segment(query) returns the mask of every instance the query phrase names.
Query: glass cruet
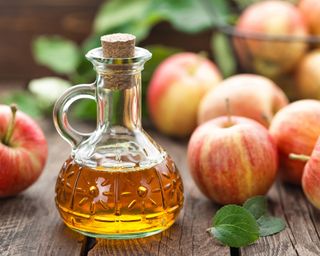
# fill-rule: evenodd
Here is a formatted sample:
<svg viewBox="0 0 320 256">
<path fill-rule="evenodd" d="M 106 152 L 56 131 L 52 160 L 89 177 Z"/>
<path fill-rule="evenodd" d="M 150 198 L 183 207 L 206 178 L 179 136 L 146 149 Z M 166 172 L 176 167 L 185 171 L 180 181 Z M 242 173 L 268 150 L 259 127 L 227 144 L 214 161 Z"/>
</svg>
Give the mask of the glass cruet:
<svg viewBox="0 0 320 256">
<path fill-rule="evenodd" d="M 116 239 L 143 237 L 158 233 L 170 227 L 176 219 L 183 205 L 183 184 L 178 171 L 172 159 L 143 129 L 141 125 L 141 72 L 145 62 L 151 58 L 151 54 L 148 50 L 134 46 L 135 37 L 129 34 L 114 34 L 101 37 L 102 47 L 93 49 L 86 54 L 86 58 L 91 61 L 97 74 L 96 81 L 92 84 L 84 84 L 73 86 L 62 95 L 56 102 L 53 113 L 54 123 L 58 132 L 72 147 L 71 154 L 62 167 L 57 179 L 55 200 L 59 212 L 66 225 L 72 229 L 88 236 Z M 95 100 L 97 104 L 97 123 L 95 131 L 91 133 L 82 133 L 72 128 L 68 120 L 67 115 L 69 108 L 75 101 L 86 98 Z"/>
</svg>

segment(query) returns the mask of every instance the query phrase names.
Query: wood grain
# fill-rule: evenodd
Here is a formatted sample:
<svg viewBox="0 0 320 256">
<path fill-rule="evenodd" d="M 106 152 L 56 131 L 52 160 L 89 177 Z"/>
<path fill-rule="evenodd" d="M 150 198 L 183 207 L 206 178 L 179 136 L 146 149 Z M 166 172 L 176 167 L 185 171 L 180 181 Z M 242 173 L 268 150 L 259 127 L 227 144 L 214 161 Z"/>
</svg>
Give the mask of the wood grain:
<svg viewBox="0 0 320 256">
<path fill-rule="evenodd" d="M 160 234 L 145 239 L 123 240 L 107 240 L 97 239 L 96 243 L 91 239 L 87 239 L 71 231 L 63 225 L 54 204 L 54 189 L 56 178 L 62 162 L 66 159 L 70 152 L 69 146 L 60 138 L 50 123 L 44 121 L 43 125 L 49 144 L 49 159 L 43 175 L 31 188 L 16 197 L 0 200 L 0 256 L 21 255 L 26 256 L 41 255 L 87 255 L 91 256 L 106 255 L 168 255 L 172 256 L 181 255 L 230 255 L 230 249 L 220 245 L 206 233 L 206 229 L 211 225 L 211 220 L 218 207 L 206 199 L 198 190 L 189 175 L 186 157 L 187 143 L 183 141 L 173 141 L 152 131 L 151 136 L 164 146 L 175 160 L 183 178 L 185 189 L 185 204 L 178 220 L 171 228 Z M 276 182 L 269 194 L 269 205 L 272 215 L 280 217 L 286 220 L 287 226 L 286 230 L 276 235 L 263 238 L 253 245 L 237 250 L 232 250 L 232 255 L 253 256 L 313 256 L 320 255 L 320 213 L 308 203 L 299 187 L 291 186 Z"/>
<path fill-rule="evenodd" d="M 154 133 L 151 136 L 168 151 L 175 161 L 179 169 L 184 182 L 185 198 L 184 207 L 177 222 L 173 226 L 163 233 L 148 238 L 140 239 L 118 241 L 97 239 L 97 244 L 89 251 L 88 255 L 92 256 L 105 255 L 161 255 L 165 256 L 169 255 L 173 256 L 180 255 L 199 255 L 203 256 L 210 255 L 220 255 L 218 256 L 230 255 L 230 251 L 228 247 L 224 247 L 216 243 L 213 238 L 206 233 L 206 229 L 210 227 L 212 217 L 218 208 L 203 196 L 196 187 L 189 174 L 187 165 L 186 156 L 187 144 L 183 142 L 174 141 Z"/>
<path fill-rule="evenodd" d="M 247 247 L 240 250 L 242 256 L 249 256 L 253 255 L 262 256 L 291 256 L 295 255 L 308 256 L 313 256 L 320 255 L 320 251 L 319 230 L 320 226 L 319 211 L 315 209 L 309 204 L 304 196 L 302 191 L 299 187 L 285 184 L 283 184 L 279 181 L 274 185 L 269 194 L 270 202 L 270 207 L 272 215 L 283 218 L 286 222 L 287 227 L 286 230 L 278 234 L 260 239 L 256 244 Z"/>
<path fill-rule="evenodd" d="M 61 221 L 55 206 L 54 199 L 54 188 L 57 175 L 63 162 L 70 153 L 70 149 L 57 134 L 49 123 L 45 123 L 43 127 L 46 132 L 49 145 L 49 158 L 44 172 L 40 178 L 34 185 L 24 192 L 16 197 L 0 200 L 0 256 L 13 256 L 55 255 L 59 256 L 66 255 L 80 255 L 82 248 L 82 241 L 84 241 L 84 237 L 77 234 L 64 226 Z"/>
</svg>

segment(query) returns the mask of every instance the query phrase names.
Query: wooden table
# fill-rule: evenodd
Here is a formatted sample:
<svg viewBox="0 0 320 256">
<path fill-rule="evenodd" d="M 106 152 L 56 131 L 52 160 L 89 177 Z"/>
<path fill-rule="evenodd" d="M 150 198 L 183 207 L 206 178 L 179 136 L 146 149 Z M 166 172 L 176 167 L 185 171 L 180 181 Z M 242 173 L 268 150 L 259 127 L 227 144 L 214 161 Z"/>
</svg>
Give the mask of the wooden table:
<svg viewBox="0 0 320 256">
<path fill-rule="evenodd" d="M 54 204 L 54 188 L 57 175 L 61 165 L 70 153 L 70 148 L 57 134 L 51 123 L 45 121 L 43 125 L 49 144 L 49 158 L 44 172 L 38 181 L 30 188 L 16 197 L 0 200 L 0 256 L 19 255 L 27 256 L 42 255 L 54 255 L 61 256 L 88 255 L 92 256 L 103 255 L 163 255 L 167 256 L 184 255 L 197 255 L 201 256 L 210 255 L 222 256 L 227 255 L 237 255 L 282 256 L 287 255 L 320 256 L 320 213 L 306 201 L 300 188 L 281 184 L 280 182 L 274 185 L 269 194 L 270 208 L 273 215 L 283 218 L 287 224 L 287 229 L 279 234 L 261 239 L 255 244 L 239 250 L 222 246 L 206 233 L 206 229 L 210 227 L 212 217 L 219 207 L 208 200 L 201 194 L 190 177 L 186 159 L 186 142 L 175 141 L 155 133 L 151 132 L 153 136 L 160 144 L 166 148 L 176 162 L 182 175 L 185 188 L 185 204 L 178 220 L 171 228 L 160 234 L 145 239 L 123 240 L 108 240 L 87 238 L 70 230 L 62 223 Z"/>
</svg>

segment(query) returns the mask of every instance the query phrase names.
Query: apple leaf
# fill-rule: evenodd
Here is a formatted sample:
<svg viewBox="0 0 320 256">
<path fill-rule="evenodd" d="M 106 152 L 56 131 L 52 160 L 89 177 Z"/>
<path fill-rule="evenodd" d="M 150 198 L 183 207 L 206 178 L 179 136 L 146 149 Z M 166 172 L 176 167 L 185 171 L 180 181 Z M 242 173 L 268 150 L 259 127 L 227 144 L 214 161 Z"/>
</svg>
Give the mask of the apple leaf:
<svg viewBox="0 0 320 256">
<path fill-rule="evenodd" d="M 236 70 L 236 63 L 233 52 L 232 53 L 232 48 L 228 39 L 227 36 L 221 33 L 214 33 L 212 37 L 212 43 L 211 41 L 212 51 L 214 55 L 215 59 L 215 60 L 224 76 L 225 77 L 231 76 L 231 75 L 235 74 Z"/>
<path fill-rule="evenodd" d="M 267 236 L 275 234 L 284 230 L 286 226 L 284 221 L 282 219 L 270 216 L 263 215 L 265 216 L 261 216 L 257 221 L 257 222 L 259 226 L 259 230 L 260 236 Z"/>
<path fill-rule="evenodd" d="M 270 216 L 267 215 L 267 198 L 264 196 L 257 196 L 247 200 L 243 205 L 244 208 L 251 212 L 251 213 L 255 218 L 259 227 L 260 232 L 260 236 L 266 236 L 274 234 L 279 232 L 285 229 L 285 224 L 283 220 L 282 219 Z"/>
<path fill-rule="evenodd" d="M 197 33 L 207 29 L 211 28 L 215 25 L 224 20 L 225 16 L 229 13 L 230 9 L 229 4 L 224 0 L 208 0 L 204 1 L 184 0 L 157 0 L 153 1 L 156 5 L 153 9 L 157 10 L 164 18 L 166 20 L 172 24 L 177 30 L 188 33 Z"/>
<path fill-rule="evenodd" d="M 105 31 L 109 31 L 121 26 L 128 24 L 133 21 L 139 19 L 144 16 L 148 8 L 149 4 L 149 0 L 137 0 L 133 1 L 129 0 L 113 0 L 109 1 L 106 1 L 101 7 L 95 19 L 94 24 L 94 32 L 97 34 L 101 34 L 105 32 Z"/>
<path fill-rule="evenodd" d="M 243 205 L 243 207 L 249 211 L 255 218 L 257 220 L 262 216 L 266 214 L 267 210 L 267 200 L 265 196 L 256 196 L 247 200 Z"/>
<path fill-rule="evenodd" d="M 39 36 L 33 43 L 33 55 L 36 61 L 40 64 L 50 68 L 57 73 L 62 74 L 69 74 L 75 71 L 79 63 L 80 59 L 80 51 L 76 45 L 76 44 L 69 40 L 63 38 L 59 36 Z"/>
<path fill-rule="evenodd" d="M 163 19 L 161 15 L 158 12 L 157 8 L 153 8 L 153 2 L 148 0 L 137 0 L 133 1 L 129 0 L 112 0 L 104 3 L 100 9 L 95 19 L 94 24 L 94 32 L 98 35 L 114 33 L 130 33 L 136 35 L 136 41 L 138 42 L 146 38 L 150 31 L 152 27 Z"/>
<path fill-rule="evenodd" d="M 76 118 L 77 119 L 92 121 L 97 119 L 97 104 L 95 101 L 88 99 L 83 99 L 74 103 L 74 106 L 72 106 L 71 111 L 72 116 Z"/>
<path fill-rule="evenodd" d="M 216 214 L 213 219 L 213 227 L 209 229 L 209 232 L 219 241 L 223 244 L 226 245 L 237 248 L 249 245 L 256 241 L 259 237 L 259 228 L 257 222 L 252 214 L 246 209 L 240 206 L 234 205 L 227 205 L 218 210 Z"/>
<path fill-rule="evenodd" d="M 42 115 L 43 114 L 39 105 L 40 105 L 37 99 L 34 95 L 27 91 L 21 91 L 23 90 L 19 91 L 13 91 L 8 95 L 5 98 L 1 99 L 1 103 L 10 105 L 11 104 L 16 104 L 18 107 L 18 109 L 24 112 L 32 117 L 37 118 L 41 117 Z"/>
</svg>

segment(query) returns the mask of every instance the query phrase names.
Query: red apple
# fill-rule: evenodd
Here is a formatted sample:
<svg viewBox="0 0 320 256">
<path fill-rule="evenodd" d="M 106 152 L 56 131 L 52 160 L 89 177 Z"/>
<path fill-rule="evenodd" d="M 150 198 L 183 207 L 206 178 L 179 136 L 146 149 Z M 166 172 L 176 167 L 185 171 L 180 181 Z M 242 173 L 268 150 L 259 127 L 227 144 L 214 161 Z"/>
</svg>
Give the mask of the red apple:
<svg viewBox="0 0 320 256">
<path fill-rule="evenodd" d="M 197 123 L 197 111 L 200 100 L 208 90 L 214 87 L 222 78 L 216 66 L 209 60 L 199 55 L 192 53 L 178 53 L 168 58 L 163 62 L 159 66 L 156 70 L 149 85 L 147 99 L 150 115 L 154 123 L 158 130 L 166 134 L 179 137 L 190 135 L 195 128 Z"/>
<path fill-rule="evenodd" d="M 300 0 L 298 7 L 299 9 L 303 15 L 310 32 L 314 35 L 320 35 L 320 25 L 319 27 L 320 21 L 320 1 L 318 0 Z"/>
<path fill-rule="evenodd" d="M 10 111 L 10 106 L 0 105 L 0 197 L 6 197 L 15 195 L 22 191 L 36 181 L 42 171 L 46 161 L 48 152 L 46 140 L 42 131 L 38 125 L 27 115 L 20 111 L 16 112 L 16 108 L 12 106 Z"/>
<path fill-rule="evenodd" d="M 239 204 L 243 202 L 252 196 L 265 194 L 274 182 L 276 176 L 278 164 L 277 157 L 277 150 L 267 129 L 253 120 L 247 118 L 231 116 L 231 119 L 225 116 L 222 116 L 207 122 L 198 127 L 193 133 L 188 146 L 188 158 L 191 174 L 197 185 L 206 196 L 215 202 L 222 204 L 234 203 Z"/>
<path fill-rule="evenodd" d="M 198 116 L 198 123 L 200 124 L 216 117 L 226 115 L 227 111 L 225 103 L 225 99 L 229 99 L 231 111 L 233 115 L 251 118 L 265 126 L 268 127 L 271 120 L 276 112 L 283 107 L 288 104 L 288 100 L 283 92 L 270 80 L 261 76 L 248 74 L 244 74 L 242 75 L 236 75 L 225 80 L 218 84 L 218 86 L 210 91 L 202 100 L 199 107 Z"/>
<path fill-rule="evenodd" d="M 298 93 L 301 98 L 309 98 L 320 99 L 320 50 L 314 50 L 306 55 L 301 62 L 297 70 L 296 76 L 297 86 Z"/>
<path fill-rule="evenodd" d="M 236 32 L 262 36 L 267 37 L 260 40 L 252 38 L 243 38 L 235 37 L 234 41 L 235 49 L 243 66 L 248 69 L 254 69 L 255 72 L 273 78 L 292 70 L 304 54 L 308 45 L 300 41 L 287 41 L 271 40 L 267 38 L 269 36 L 293 36 L 302 37 L 307 35 L 307 29 L 304 20 L 297 7 L 290 3 L 283 1 L 268 0 L 270 1 L 261 1 L 249 6 L 241 15 L 236 26 Z"/>
<path fill-rule="evenodd" d="M 302 184 L 303 190 L 305 194 L 308 199 L 316 208 L 320 209 L 320 139 L 318 139 L 318 140 L 310 158 L 310 159 L 306 164 L 303 174 L 302 179 Z"/>
<path fill-rule="evenodd" d="M 281 170 L 280 172 L 281 176 L 285 181 L 296 184 L 300 184 L 305 163 L 293 160 L 288 157 L 290 153 L 310 155 L 314 147 L 320 132 L 320 101 L 312 100 L 301 100 L 290 104 L 279 111 L 272 120 L 269 130 L 277 145 L 279 153 Z"/>
<path fill-rule="evenodd" d="M 304 168 L 303 174 L 302 177 L 302 184 L 303 190 L 307 198 L 316 208 L 320 209 L 320 137 L 319 137 L 314 148 L 310 157 L 305 155 L 300 155 L 290 154 L 290 158 L 297 160 L 298 159 L 304 161 L 302 162 L 307 162 Z"/>
</svg>

